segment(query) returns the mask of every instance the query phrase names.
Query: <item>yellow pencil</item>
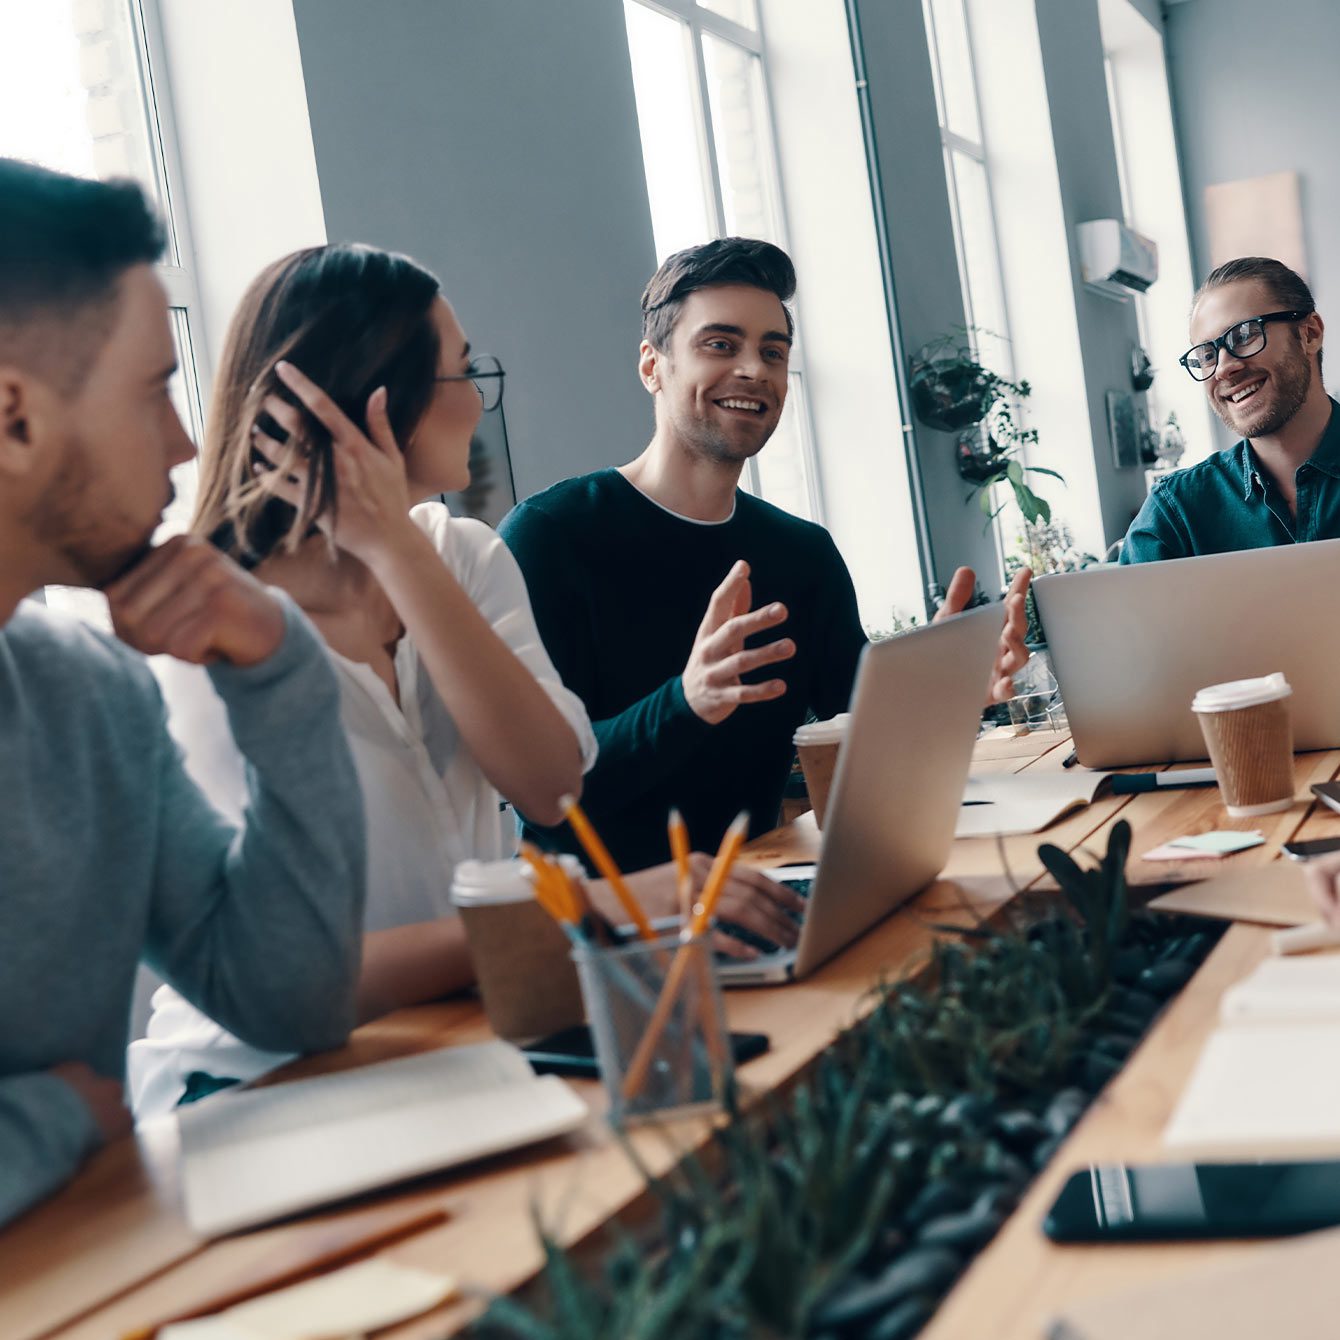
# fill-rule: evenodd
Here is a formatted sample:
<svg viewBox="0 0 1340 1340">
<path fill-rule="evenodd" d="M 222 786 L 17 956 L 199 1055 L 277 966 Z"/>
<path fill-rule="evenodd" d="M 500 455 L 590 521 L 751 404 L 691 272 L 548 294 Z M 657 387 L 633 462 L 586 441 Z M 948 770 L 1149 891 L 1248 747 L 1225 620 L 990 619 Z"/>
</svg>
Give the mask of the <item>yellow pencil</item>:
<svg viewBox="0 0 1340 1340">
<path fill-rule="evenodd" d="M 668 826 L 668 836 L 677 874 L 676 880 L 681 922 L 681 928 L 689 925 L 692 908 L 692 874 L 690 864 L 690 842 L 686 824 L 680 811 L 676 807 L 670 811 Z"/>
<path fill-rule="evenodd" d="M 608 881 L 614 893 L 635 926 L 642 940 L 653 940 L 658 938 L 643 910 L 627 884 L 609 852 L 574 798 L 567 795 L 560 800 L 560 807 L 591 860 L 603 878 Z"/>
<path fill-rule="evenodd" d="M 644 1035 L 634 1053 L 625 1076 L 623 1091 L 625 1100 L 631 1100 L 642 1087 L 682 986 L 685 975 L 691 962 L 688 940 L 701 936 L 707 928 L 732 866 L 744 842 L 748 824 L 748 814 L 742 812 L 732 823 L 723 838 L 701 898 L 696 906 L 692 925 L 684 933 L 686 942 L 678 948 Z"/>
<path fill-rule="evenodd" d="M 701 934 L 707 929 L 732 867 L 746 839 L 749 820 L 748 812 L 741 812 L 726 831 L 700 898 L 694 910 L 694 917 L 691 928 L 691 935 L 695 937 Z"/>
</svg>

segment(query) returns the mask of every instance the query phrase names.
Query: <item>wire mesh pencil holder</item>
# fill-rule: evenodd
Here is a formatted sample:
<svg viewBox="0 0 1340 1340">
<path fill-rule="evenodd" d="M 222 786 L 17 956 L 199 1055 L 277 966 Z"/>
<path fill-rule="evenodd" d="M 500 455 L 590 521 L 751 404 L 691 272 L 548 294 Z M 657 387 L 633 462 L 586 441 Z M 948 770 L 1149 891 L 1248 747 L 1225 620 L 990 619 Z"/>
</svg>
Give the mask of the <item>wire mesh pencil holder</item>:
<svg viewBox="0 0 1340 1340">
<path fill-rule="evenodd" d="M 682 943 L 675 934 L 654 941 L 634 940 L 614 947 L 576 946 L 573 951 L 601 1075 L 609 1100 L 609 1121 L 616 1126 L 632 1121 L 724 1106 L 733 1084 L 733 1069 L 719 985 L 707 936 Z"/>
</svg>

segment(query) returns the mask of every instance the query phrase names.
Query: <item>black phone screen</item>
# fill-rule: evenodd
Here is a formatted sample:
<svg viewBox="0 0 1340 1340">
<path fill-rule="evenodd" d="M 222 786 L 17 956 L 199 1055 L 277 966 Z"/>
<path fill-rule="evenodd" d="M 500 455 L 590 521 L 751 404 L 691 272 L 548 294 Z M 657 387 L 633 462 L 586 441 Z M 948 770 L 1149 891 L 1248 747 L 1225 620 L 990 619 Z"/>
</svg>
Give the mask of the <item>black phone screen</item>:
<svg viewBox="0 0 1340 1340">
<path fill-rule="evenodd" d="M 1286 854 L 1295 859 L 1306 860 L 1321 855 L 1340 850 L 1340 838 L 1324 838 L 1318 839 L 1285 842 L 1281 848 Z"/>
<path fill-rule="evenodd" d="M 561 1031 L 521 1049 L 536 1073 L 598 1078 L 599 1072 L 594 1052 L 594 1041 L 588 1025 L 577 1025 Z M 766 1034 L 733 1032 L 729 1034 L 735 1064 L 741 1064 L 767 1051 L 771 1042 Z"/>
<path fill-rule="evenodd" d="M 1055 1241 L 1078 1242 L 1232 1238 L 1287 1235 L 1340 1225 L 1340 1161 L 1300 1163 L 1233 1163 L 1148 1165 L 1095 1165 L 1070 1177 L 1044 1221 L 1044 1232 Z"/>
</svg>

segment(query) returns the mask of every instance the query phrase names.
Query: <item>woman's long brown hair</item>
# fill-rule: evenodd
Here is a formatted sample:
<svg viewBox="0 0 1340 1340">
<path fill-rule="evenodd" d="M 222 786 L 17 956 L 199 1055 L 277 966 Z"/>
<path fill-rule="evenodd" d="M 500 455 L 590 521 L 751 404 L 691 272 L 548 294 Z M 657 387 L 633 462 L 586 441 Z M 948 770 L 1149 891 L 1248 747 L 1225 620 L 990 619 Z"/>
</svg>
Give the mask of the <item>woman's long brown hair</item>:
<svg viewBox="0 0 1340 1340">
<path fill-rule="evenodd" d="M 294 551 L 320 517 L 338 511 L 329 431 L 303 410 L 307 428 L 300 439 L 286 441 L 275 470 L 251 446 L 250 431 L 257 422 L 274 438 L 285 436 L 260 408 L 268 394 L 299 404 L 273 371 L 278 360 L 289 361 L 325 390 L 353 422 L 366 430 L 366 405 L 373 390 L 386 386 L 389 421 L 401 447 L 408 442 L 432 399 L 441 348 L 430 309 L 440 289 L 437 278 L 406 257 L 364 246 L 343 244 L 302 249 L 268 266 L 249 287 L 228 329 L 200 456 L 200 484 L 192 529 L 249 568 L 279 549 Z M 288 473 L 297 461 L 308 465 L 305 497 L 296 508 L 273 494 L 268 479 Z"/>
</svg>

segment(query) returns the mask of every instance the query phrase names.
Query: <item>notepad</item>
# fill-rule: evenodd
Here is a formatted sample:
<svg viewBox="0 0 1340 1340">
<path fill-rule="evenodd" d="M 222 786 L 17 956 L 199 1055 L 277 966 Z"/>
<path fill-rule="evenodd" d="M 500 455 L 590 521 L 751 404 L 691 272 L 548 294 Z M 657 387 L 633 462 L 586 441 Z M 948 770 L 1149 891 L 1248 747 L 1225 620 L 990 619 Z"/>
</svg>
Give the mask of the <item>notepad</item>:
<svg viewBox="0 0 1340 1340">
<path fill-rule="evenodd" d="M 180 1110 L 183 1191 L 188 1221 L 202 1235 L 224 1234 L 408 1178 L 567 1133 L 586 1120 L 588 1109 L 574 1091 L 556 1076 L 536 1077 L 520 1051 L 504 1042 L 429 1052 L 311 1079 L 222 1095 Z"/>
<path fill-rule="evenodd" d="M 1309 957 L 1271 959 L 1261 962 L 1251 975 L 1225 993 L 1220 1006 L 1220 1023 L 1204 1048 L 1163 1136 L 1165 1145 L 1206 1155 L 1261 1157 L 1340 1151 L 1340 954 Z"/>
<path fill-rule="evenodd" d="M 1034 772 L 976 775 L 968 778 L 955 831 L 956 838 L 1016 835 L 1040 831 L 1065 814 L 1090 803 L 1108 773 L 1079 770 L 1060 773 Z"/>
</svg>

